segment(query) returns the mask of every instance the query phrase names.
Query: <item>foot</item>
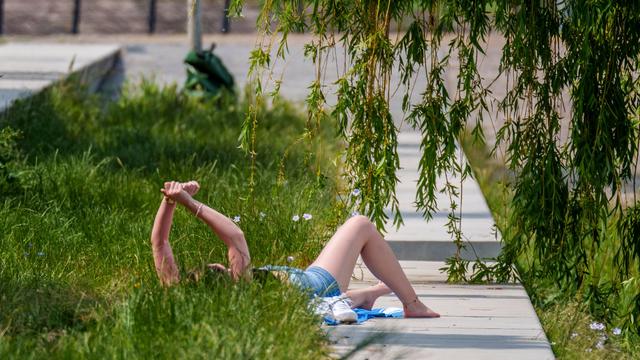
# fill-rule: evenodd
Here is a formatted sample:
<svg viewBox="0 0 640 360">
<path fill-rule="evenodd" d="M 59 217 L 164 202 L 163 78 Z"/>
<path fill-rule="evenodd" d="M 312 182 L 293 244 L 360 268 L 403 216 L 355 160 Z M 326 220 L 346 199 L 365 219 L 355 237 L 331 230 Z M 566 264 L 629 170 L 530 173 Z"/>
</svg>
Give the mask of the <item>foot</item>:
<svg viewBox="0 0 640 360">
<path fill-rule="evenodd" d="M 371 310 L 375 302 L 376 298 L 369 293 L 363 292 L 354 291 L 350 290 L 347 294 L 352 299 L 354 308 L 363 308 L 361 309 Z"/>
<path fill-rule="evenodd" d="M 417 297 L 415 300 L 407 304 L 403 304 L 404 314 L 404 318 L 436 318 L 441 315 L 432 310 L 421 302 Z"/>
<path fill-rule="evenodd" d="M 390 293 L 391 291 L 385 284 L 379 283 L 377 285 L 362 289 L 349 290 L 346 294 L 350 297 L 353 303 L 354 308 L 360 308 L 368 310 L 372 309 L 378 297 Z"/>
</svg>

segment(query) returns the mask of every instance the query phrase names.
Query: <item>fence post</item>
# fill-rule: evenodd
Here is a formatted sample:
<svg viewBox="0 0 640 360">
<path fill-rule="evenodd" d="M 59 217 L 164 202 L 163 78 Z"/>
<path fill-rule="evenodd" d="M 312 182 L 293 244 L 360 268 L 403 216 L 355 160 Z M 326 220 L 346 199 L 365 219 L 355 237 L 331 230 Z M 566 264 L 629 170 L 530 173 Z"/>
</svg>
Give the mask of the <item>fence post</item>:
<svg viewBox="0 0 640 360">
<path fill-rule="evenodd" d="M 75 0 L 74 3 L 72 22 L 72 34 L 78 34 L 79 30 L 80 17 L 81 7 L 81 0 Z"/>
<path fill-rule="evenodd" d="M 221 32 L 226 33 L 230 31 L 229 10 L 230 4 L 230 0 L 225 0 L 223 16 Z"/>
<path fill-rule="evenodd" d="M 188 23 L 187 27 L 190 44 L 192 50 L 197 51 L 201 51 L 202 49 L 201 18 L 200 0 L 187 0 Z"/>
<path fill-rule="evenodd" d="M 3 35 L 4 33 L 3 28 L 4 30 L 4 0 L 0 0 L 0 35 Z"/>
<path fill-rule="evenodd" d="M 155 31 L 156 21 L 156 4 L 157 4 L 156 0 L 150 0 L 149 14 L 148 17 L 148 33 L 152 35 Z"/>
</svg>

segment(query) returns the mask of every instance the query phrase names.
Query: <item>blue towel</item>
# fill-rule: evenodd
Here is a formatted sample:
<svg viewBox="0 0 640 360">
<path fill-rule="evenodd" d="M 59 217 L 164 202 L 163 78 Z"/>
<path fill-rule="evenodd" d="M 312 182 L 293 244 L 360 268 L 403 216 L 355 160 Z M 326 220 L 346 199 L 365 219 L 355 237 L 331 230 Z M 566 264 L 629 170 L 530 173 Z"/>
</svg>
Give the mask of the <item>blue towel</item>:
<svg viewBox="0 0 640 360">
<path fill-rule="evenodd" d="M 372 318 L 380 317 L 383 318 L 402 318 L 404 315 L 402 309 L 398 308 L 388 307 L 390 308 L 377 308 L 369 310 L 358 308 L 353 309 L 357 315 L 357 323 L 360 324 Z M 339 324 L 339 322 L 335 320 L 330 318 L 324 317 L 324 322 L 328 325 L 334 326 Z"/>
</svg>

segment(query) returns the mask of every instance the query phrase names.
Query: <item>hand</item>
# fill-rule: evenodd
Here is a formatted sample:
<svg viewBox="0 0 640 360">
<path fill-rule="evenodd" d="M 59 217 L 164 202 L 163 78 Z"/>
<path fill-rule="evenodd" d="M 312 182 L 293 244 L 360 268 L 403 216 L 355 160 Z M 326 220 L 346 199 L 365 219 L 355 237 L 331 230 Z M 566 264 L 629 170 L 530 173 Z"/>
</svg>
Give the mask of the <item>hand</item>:
<svg viewBox="0 0 640 360">
<path fill-rule="evenodd" d="M 200 186 L 198 182 L 193 180 L 188 182 L 181 184 L 184 191 L 186 191 L 189 195 L 193 196 L 196 195 L 200 188 Z"/>
<path fill-rule="evenodd" d="M 190 197 L 189 193 L 184 190 L 183 186 L 180 182 L 173 181 L 164 183 L 164 188 L 160 190 L 166 197 L 170 199 L 184 204 Z"/>
<path fill-rule="evenodd" d="M 223 265 L 219 263 L 215 263 L 211 264 L 207 264 L 207 268 L 212 271 L 225 274 L 230 275 L 230 269 L 228 269 Z"/>
<path fill-rule="evenodd" d="M 241 279 L 250 279 L 251 276 L 250 267 L 251 260 L 248 254 L 248 250 L 247 248 L 246 253 L 235 247 L 230 247 L 228 251 L 229 265 L 229 272 L 233 280 L 237 281 Z"/>
</svg>

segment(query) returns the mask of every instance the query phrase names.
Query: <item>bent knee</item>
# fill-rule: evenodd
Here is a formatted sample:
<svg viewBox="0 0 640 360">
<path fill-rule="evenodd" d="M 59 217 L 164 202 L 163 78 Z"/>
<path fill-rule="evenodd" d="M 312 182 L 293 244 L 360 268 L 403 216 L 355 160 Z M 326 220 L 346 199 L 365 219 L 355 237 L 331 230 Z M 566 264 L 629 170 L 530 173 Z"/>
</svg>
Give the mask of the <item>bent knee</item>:
<svg viewBox="0 0 640 360">
<path fill-rule="evenodd" d="M 345 225 L 354 226 L 362 228 L 375 228 L 375 225 L 371 222 L 369 218 L 363 215 L 358 215 L 348 219 Z"/>
</svg>

